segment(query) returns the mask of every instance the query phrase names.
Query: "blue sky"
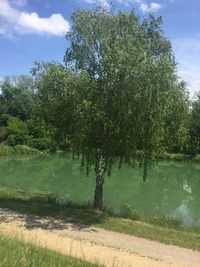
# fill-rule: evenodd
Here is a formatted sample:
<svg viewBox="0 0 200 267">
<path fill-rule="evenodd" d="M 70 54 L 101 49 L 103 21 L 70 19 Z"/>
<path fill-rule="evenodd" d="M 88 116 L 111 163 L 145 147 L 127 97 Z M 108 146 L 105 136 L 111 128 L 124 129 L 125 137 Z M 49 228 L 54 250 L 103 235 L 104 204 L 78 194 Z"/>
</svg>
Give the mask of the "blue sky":
<svg viewBox="0 0 200 267">
<path fill-rule="evenodd" d="M 62 62 L 65 51 L 67 47 L 67 43 L 64 37 L 66 31 L 70 29 L 70 18 L 73 11 L 76 7 L 91 8 L 96 4 L 104 6 L 105 8 L 109 8 L 110 0 L 12 0 L 0 0 L 0 77 L 7 75 L 13 75 L 28 74 L 32 66 L 34 60 L 57 60 Z M 179 74 L 187 83 L 192 96 L 196 91 L 200 91 L 200 0 L 113 0 L 112 2 L 117 9 L 131 10 L 133 7 L 141 17 L 147 16 L 150 11 L 154 12 L 158 15 L 162 15 L 164 19 L 164 26 L 165 35 L 171 40 L 178 65 L 178 70 Z"/>
</svg>

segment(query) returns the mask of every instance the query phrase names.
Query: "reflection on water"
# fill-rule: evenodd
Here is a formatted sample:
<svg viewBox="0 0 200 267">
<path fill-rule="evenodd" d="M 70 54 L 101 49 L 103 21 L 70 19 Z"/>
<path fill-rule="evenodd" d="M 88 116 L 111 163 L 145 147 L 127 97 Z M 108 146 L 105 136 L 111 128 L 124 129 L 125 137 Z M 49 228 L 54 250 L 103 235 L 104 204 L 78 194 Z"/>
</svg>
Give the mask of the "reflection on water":
<svg viewBox="0 0 200 267">
<path fill-rule="evenodd" d="M 105 204 L 113 208 L 114 213 L 120 214 L 123 204 L 127 203 L 134 208 L 148 214 L 158 214 L 167 216 L 180 218 L 185 225 L 190 226 L 195 225 L 200 227 L 200 210 L 199 206 L 200 200 L 200 165 L 194 164 L 187 162 L 180 163 L 168 162 L 163 162 L 150 171 L 147 182 L 143 184 L 142 177 L 142 171 L 139 169 L 132 169 L 125 167 L 121 169 L 113 168 L 112 176 L 105 179 L 105 189 L 104 200 Z M 35 156 L 26 158 L 17 156 L 15 157 L 0 157 L 0 186 L 7 186 L 22 189 L 31 192 L 37 190 L 42 190 L 54 192 L 60 200 L 64 200 L 69 199 L 77 202 L 92 201 L 94 192 L 95 180 L 93 172 L 88 178 L 84 173 L 80 173 L 80 165 L 78 161 L 72 161 L 70 156 L 56 155 L 49 156 Z"/>
</svg>

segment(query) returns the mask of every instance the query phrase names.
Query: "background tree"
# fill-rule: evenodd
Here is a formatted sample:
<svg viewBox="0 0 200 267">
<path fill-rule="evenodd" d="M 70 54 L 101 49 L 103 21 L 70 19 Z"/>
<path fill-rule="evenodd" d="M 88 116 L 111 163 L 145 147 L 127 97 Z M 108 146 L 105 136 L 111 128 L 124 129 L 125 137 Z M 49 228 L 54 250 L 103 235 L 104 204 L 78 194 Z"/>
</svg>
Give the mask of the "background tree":
<svg viewBox="0 0 200 267">
<path fill-rule="evenodd" d="M 189 127 L 189 147 L 190 153 L 195 154 L 200 153 L 200 94 L 199 92 L 196 96 L 196 99 L 192 102 L 191 111 L 191 115 Z"/>
<path fill-rule="evenodd" d="M 29 134 L 29 137 L 27 145 L 31 147 L 35 148 L 42 151 L 43 150 L 47 150 L 48 148 L 51 152 L 55 152 L 57 148 L 57 144 L 54 139 L 55 139 L 55 130 L 53 127 L 47 126 L 43 120 L 41 120 L 39 116 L 33 115 L 27 122 L 27 126 Z"/>
<path fill-rule="evenodd" d="M 17 144 L 23 145 L 27 144 L 29 139 L 29 135 L 28 128 L 26 122 L 23 121 L 18 118 L 17 118 L 10 116 L 9 115 L 8 122 L 8 127 L 7 127 L 9 135 L 8 138 L 8 144 L 13 146 L 14 145 L 19 145 Z"/>
<path fill-rule="evenodd" d="M 1 92 L 0 99 L 2 116 L 4 114 L 8 114 L 12 116 L 17 117 L 23 120 L 25 120 L 29 118 L 32 112 L 33 100 L 34 95 L 33 94 L 33 80 L 31 77 L 27 76 L 20 76 L 18 77 L 7 77 L 1 85 Z"/>
<path fill-rule="evenodd" d="M 17 145 L 27 145 L 40 150 L 44 150 L 49 149 L 52 151 L 57 148 L 56 143 L 54 140 L 54 129 L 45 125 L 44 121 L 34 114 L 33 109 L 37 101 L 36 97 L 36 93 L 35 82 L 31 76 L 20 75 L 22 76 L 11 76 L 5 77 L 1 84 L 0 101 L 0 142 L 3 143 L 14 146 Z"/>
<path fill-rule="evenodd" d="M 187 89 L 186 83 L 182 81 L 178 81 L 176 86 L 178 87 L 175 92 L 169 103 L 169 111 L 168 116 L 165 122 L 165 138 L 166 146 L 165 150 L 171 153 L 181 153 L 179 152 L 186 153 L 188 150 L 187 146 L 188 148 L 189 127 L 190 117 L 189 104 L 190 106 L 189 99 L 189 93 Z M 180 127 L 177 127 L 177 120 L 178 122 L 178 126 Z"/>
<path fill-rule="evenodd" d="M 86 166 L 87 171 L 90 171 L 91 167 L 95 165 L 96 177 L 96 184 L 94 200 L 94 207 L 101 209 L 103 204 L 103 192 L 104 176 L 106 171 L 110 174 L 112 165 L 117 161 L 120 165 L 127 164 L 133 168 L 137 162 L 144 168 L 144 180 L 146 179 L 147 171 L 152 164 L 170 144 L 170 138 L 176 136 L 179 141 L 185 134 L 175 134 L 175 132 L 184 133 L 180 130 L 184 123 L 184 117 L 187 112 L 187 96 L 184 88 L 178 80 L 173 52 L 170 43 L 165 37 L 161 28 L 162 20 L 151 15 L 143 21 L 139 20 L 134 11 L 129 14 L 125 12 L 109 12 L 98 8 L 94 10 L 78 10 L 72 16 L 72 30 L 67 36 L 70 46 L 65 55 L 66 68 L 56 65 L 36 65 L 33 71 L 37 78 L 37 83 L 40 112 L 45 120 L 56 128 L 59 138 L 70 140 L 71 147 L 73 155 L 81 156 L 82 165 Z M 179 120 L 173 115 L 179 113 Z"/>
<path fill-rule="evenodd" d="M 84 92 L 88 86 L 88 77 L 83 73 L 76 73 L 70 69 L 66 69 L 65 67 L 58 63 L 52 62 L 53 63 L 35 62 L 35 66 L 32 70 L 32 74 L 35 76 L 37 83 L 35 106 L 35 114 L 39 119 L 44 121 L 49 129 L 54 132 L 54 140 L 57 145 L 63 150 L 69 149 L 69 144 L 74 135 L 74 132 L 79 131 L 76 127 L 76 121 L 79 120 L 80 113 L 79 106 L 84 99 Z"/>
</svg>

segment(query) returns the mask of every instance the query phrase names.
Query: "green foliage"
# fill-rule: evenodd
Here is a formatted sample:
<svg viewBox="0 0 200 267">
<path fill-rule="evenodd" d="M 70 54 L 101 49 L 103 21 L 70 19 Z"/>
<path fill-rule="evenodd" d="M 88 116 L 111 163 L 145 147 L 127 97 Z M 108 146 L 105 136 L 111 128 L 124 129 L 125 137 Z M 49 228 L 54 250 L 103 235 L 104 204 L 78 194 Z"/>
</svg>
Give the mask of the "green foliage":
<svg viewBox="0 0 200 267">
<path fill-rule="evenodd" d="M 7 121 L 8 126 L 7 127 L 9 134 L 8 140 L 8 144 L 14 146 L 12 145 L 23 144 L 27 144 L 29 139 L 29 133 L 27 125 L 27 123 L 23 121 L 16 117 L 13 117 L 9 116 L 8 119 L 8 123 Z"/>
<path fill-rule="evenodd" d="M 144 176 L 146 176 L 146 171 L 153 161 L 158 158 L 162 151 L 176 141 L 182 143 L 185 136 L 185 123 L 187 116 L 188 108 L 187 95 L 184 83 L 178 81 L 174 57 L 170 42 L 165 37 L 162 30 L 162 18 L 155 18 L 152 14 L 141 22 L 133 10 L 129 14 L 121 11 L 117 14 L 97 8 L 96 10 L 77 10 L 72 17 L 73 27 L 67 38 L 71 45 L 66 53 L 65 60 L 67 66 L 87 73 L 91 82 L 90 87 L 83 88 L 81 98 L 77 104 L 78 118 L 75 122 L 77 131 L 73 133 L 72 147 L 75 154 L 81 154 L 88 167 L 94 164 L 97 168 L 100 153 L 104 157 L 108 173 L 115 160 L 119 160 L 119 164 L 126 163 L 132 166 L 135 160 L 139 160 L 144 169 Z M 139 159 L 136 150 L 141 152 Z"/>
<path fill-rule="evenodd" d="M 4 114 L 8 114 L 12 116 L 17 117 L 23 120 L 25 120 L 30 117 L 32 111 L 33 101 L 33 80 L 29 77 L 24 76 L 20 76 L 20 77 L 14 79 L 10 78 L 5 79 L 5 80 L 1 86 L 0 107 L 1 105 L 0 111 Z"/>
<path fill-rule="evenodd" d="M 32 147 L 36 148 L 40 150 L 45 150 L 49 149 L 56 150 L 57 146 L 53 144 L 55 143 L 54 141 L 55 131 L 52 127 L 45 125 L 44 121 L 40 120 L 36 117 L 33 117 L 27 121 L 27 125 L 29 132 L 30 137 L 29 138 L 28 145 Z"/>
<path fill-rule="evenodd" d="M 7 139 L 8 135 L 8 131 L 6 126 L 0 126 L 0 143 L 3 142 Z"/>
<path fill-rule="evenodd" d="M 0 142 L 4 142 L 11 146 L 16 146 L 15 152 L 17 149 L 17 145 L 20 145 L 19 147 L 23 150 L 26 155 L 26 150 L 27 150 L 28 153 L 28 149 L 25 149 L 24 148 L 29 146 L 33 148 L 35 148 L 39 150 L 45 150 L 49 149 L 53 151 L 57 150 L 57 145 L 55 144 L 54 137 L 54 128 L 45 126 L 44 122 L 39 120 L 36 118 L 32 118 L 26 121 L 23 121 L 17 117 L 7 116 L 7 127 L 5 126 L 0 126 Z M 22 148 L 21 144 L 25 146 Z"/>
<path fill-rule="evenodd" d="M 71 45 L 66 54 L 65 59 L 66 65 L 74 69 L 76 73 L 59 65 L 49 64 L 37 64 L 34 71 L 38 79 L 37 89 L 38 88 L 40 103 L 40 111 L 46 121 L 53 124 L 58 130 L 59 138 L 70 140 L 74 155 L 82 155 L 82 163 L 86 162 L 88 170 L 93 163 L 97 168 L 100 153 L 104 157 L 108 171 L 117 158 L 121 164 L 126 163 L 132 166 L 135 160 L 139 160 L 146 170 L 153 160 L 159 157 L 160 153 L 176 141 L 182 142 L 186 135 L 185 124 L 188 109 L 187 96 L 184 83 L 179 83 L 176 73 L 176 67 L 170 42 L 164 36 L 161 28 L 162 18 L 156 18 L 152 15 L 141 23 L 133 11 L 129 14 L 123 11 L 118 14 L 108 12 L 98 8 L 94 11 L 88 10 L 84 11 L 79 10 L 73 14 L 72 19 L 73 24 L 72 31 L 66 36 Z M 81 91 L 79 86 L 81 78 Z M 138 151 L 141 151 L 138 159 Z"/>
<path fill-rule="evenodd" d="M 33 108 L 36 102 L 35 95 L 35 91 L 34 82 L 32 78 L 28 76 L 20 76 L 18 77 L 6 77 L 1 85 L 0 104 L 0 142 L 4 142 L 9 145 L 15 146 L 16 145 L 27 145 L 34 148 L 41 150 L 49 149 L 53 151 L 57 149 L 57 145 L 55 145 L 54 136 L 54 132 L 52 127 L 46 127 L 43 121 L 38 119 L 33 113 Z"/>
<path fill-rule="evenodd" d="M 171 101 L 167 104 L 169 104 L 169 113 L 167 119 L 166 117 L 165 126 L 165 130 L 166 150 L 176 153 L 182 152 L 181 153 L 185 152 L 185 147 L 187 146 L 188 138 L 188 129 L 190 117 L 189 110 L 189 94 L 186 87 L 186 85 L 183 81 L 177 84 L 177 86 L 176 91 L 172 97 L 171 95 Z"/>
<path fill-rule="evenodd" d="M 5 115 L 7 112 L 7 106 L 5 101 L 3 97 L 2 96 L 1 94 L 0 97 L 0 125 L 5 125 L 6 121 Z"/>
<path fill-rule="evenodd" d="M 78 104 L 79 100 L 83 97 L 84 92 L 84 88 L 88 86 L 89 83 L 85 74 L 81 73 L 76 73 L 69 69 L 64 68 L 62 65 L 54 63 L 44 63 L 36 62 L 32 72 L 35 76 L 37 80 L 37 92 L 36 113 L 40 120 L 44 120 L 46 124 L 47 129 L 54 134 L 54 139 L 55 143 L 63 149 L 69 148 L 71 140 L 70 138 L 72 138 L 75 130 L 77 130 L 75 122 L 80 118 L 76 117 L 81 114 L 78 113 Z"/>
<path fill-rule="evenodd" d="M 73 155 L 82 157 L 82 165 L 86 165 L 87 173 L 94 165 L 97 175 L 103 185 L 102 177 L 106 170 L 110 174 L 112 165 L 118 160 L 120 167 L 123 163 L 133 167 L 137 161 L 144 169 L 144 181 L 146 177 L 148 168 L 154 163 L 167 148 L 174 147 L 175 142 L 180 148 L 185 141 L 188 112 L 188 97 L 184 83 L 179 81 L 176 69 L 176 64 L 170 42 L 164 35 L 162 28 L 162 18 L 151 15 L 142 21 L 138 17 L 134 11 L 116 13 L 112 10 L 108 11 L 98 8 L 94 10 L 79 10 L 73 13 L 71 31 L 66 35 L 70 45 L 66 52 L 65 59 L 66 67 L 53 63 L 37 63 L 32 71 L 36 78 L 38 101 L 37 109 L 46 123 L 56 129 L 57 140 L 70 143 Z M 101 199 L 103 195 L 102 188 L 97 190 L 101 191 Z"/>
<path fill-rule="evenodd" d="M 196 98 L 192 103 L 191 116 L 189 128 L 189 149 L 192 154 L 195 154 L 200 153 L 200 93 L 198 94 L 197 94 Z"/>
</svg>

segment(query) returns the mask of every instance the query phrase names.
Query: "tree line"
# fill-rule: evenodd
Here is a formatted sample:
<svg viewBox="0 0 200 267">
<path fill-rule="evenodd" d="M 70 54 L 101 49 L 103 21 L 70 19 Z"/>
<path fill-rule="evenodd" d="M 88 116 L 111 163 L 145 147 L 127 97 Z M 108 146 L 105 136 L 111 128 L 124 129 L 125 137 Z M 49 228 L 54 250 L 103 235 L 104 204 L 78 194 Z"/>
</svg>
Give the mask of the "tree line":
<svg viewBox="0 0 200 267">
<path fill-rule="evenodd" d="M 96 173 L 96 183 L 94 201 L 94 208 L 102 208 L 103 202 L 103 187 L 105 173 L 111 174 L 113 164 L 118 163 L 120 168 L 124 163 L 133 168 L 138 163 L 144 170 L 144 180 L 146 179 L 149 168 L 159 159 L 163 152 L 180 152 L 194 154 L 200 153 L 200 93 L 191 105 L 186 84 L 178 77 L 175 58 L 170 41 L 166 38 L 162 29 L 162 18 L 150 14 L 148 18 L 141 20 L 133 10 L 129 13 L 122 11 L 107 11 L 100 8 L 92 10 L 76 10 L 72 16 L 72 26 L 66 37 L 69 45 L 64 57 L 64 64 L 52 62 L 36 62 L 31 72 L 33 77 L 25 76 L 14 78 L 8 78 L 1 84 L 0 107 L 0 141 L 10 145 L 23 144 L 42 150 L 48 149 L 52 151 L 58 149 L 70 151 L 73 156 L 81 159 L 81 165 L 89 172 L 94 165 Z"/>
</svg>

